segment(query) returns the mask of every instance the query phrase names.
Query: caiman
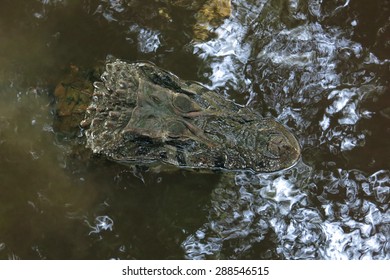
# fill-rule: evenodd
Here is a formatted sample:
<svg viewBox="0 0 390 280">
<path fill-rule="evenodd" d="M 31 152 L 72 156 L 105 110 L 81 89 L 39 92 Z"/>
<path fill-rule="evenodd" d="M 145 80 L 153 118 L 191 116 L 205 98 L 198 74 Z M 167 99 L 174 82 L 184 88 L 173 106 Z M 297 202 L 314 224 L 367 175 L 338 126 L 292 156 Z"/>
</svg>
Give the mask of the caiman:
<svg viewBox="0 0 390 280">
<path fill-rule="evenodd" d="M 93 88 L 81 83 L 81 90 L 73 86 L 71 90 L 80 90 L 85 96 L 91 96 L 87 104 L 83 103 L 72 107 L 82 111 L 83 118 L 80 124 L 86 138 L 86 146 L 95 154 L 102 155 L 114 161 L 126 164 L 145 165 L 166 164 L 184 168 L 215 170 L 240 170 L 256 172 L 272 172 L 288 168 L 294 165 L 300 157 L 300 146 L 294 135 L 284 126 L 272 118 L 266 118 L 250 108 L 236 104 L 199 83 L 183 80 L 149 62 L 130 63 L 116 59 L 107 63 L 99 81 L 94 82 Z M 69 100 L 68 88 L 62 83 L 56 90 L 61 100 Z"/>
</svg>

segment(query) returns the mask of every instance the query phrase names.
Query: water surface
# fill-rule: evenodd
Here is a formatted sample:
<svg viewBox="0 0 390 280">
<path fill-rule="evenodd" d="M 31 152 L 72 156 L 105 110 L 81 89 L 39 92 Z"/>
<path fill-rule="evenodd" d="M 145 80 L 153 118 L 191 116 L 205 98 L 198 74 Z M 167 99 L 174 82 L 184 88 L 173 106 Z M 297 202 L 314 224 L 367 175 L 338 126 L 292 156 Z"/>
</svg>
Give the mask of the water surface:
<svg viewBox="0 0 390 280">
<path fill-rule="evenodd" d="M 216 20 L 209 25 L 209 35 L 201 40 L 194 30 L 202 6 L 213 1 L 196 1 L 191 7 L 184 1 L 106 1 L 100 0 L 70 1 L 60 0 L 12 1 L 2 0 L 0 18 L 0 259 L 342 259 L 390 259 L 390 164 L 389 29 L 389 2 L 377 0 L 363 5 L 362 1 L 232 0 L 232 11 L 228 18 Z M 81 131 L 66 133 L 55 127 L 54 88 L 72 65 L 85 69 L 91 68 L 105 60 L 107 54 L 130 61 L 149 60 L 185 79 L 200 81 L 227 98 L 248 106 L 266 116 L 275 117 L 297 135 L 302 148 L 302 159 L 294 168 L 273 174 L 256 174 L 236 173 L 230 178 L 217 174 L 196 173 L 184 170 L 157 173 L 112 163 L 102 158 L 89 158 L 89 154 L 81 149 L 73 151 L 83 140 Z"/>
</svg>

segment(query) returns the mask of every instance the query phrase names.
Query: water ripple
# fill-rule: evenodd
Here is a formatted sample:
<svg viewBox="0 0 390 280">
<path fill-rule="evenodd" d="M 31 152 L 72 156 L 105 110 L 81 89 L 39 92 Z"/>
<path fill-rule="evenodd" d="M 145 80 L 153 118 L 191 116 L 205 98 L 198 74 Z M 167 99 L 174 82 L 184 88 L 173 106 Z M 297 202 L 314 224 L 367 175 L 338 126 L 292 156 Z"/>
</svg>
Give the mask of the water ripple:
<svg viewBox="0 0 390 280">
<path fill-rule="evenodd" d="M 97 216 L 95 219 L 95 224 L 92 226 L 88 221 L 84 221 L 88 224 L 87 225 L 93 230 L 89 232 L 89 235 L 94 234 L 92 233 L 96 234 L 100 233 L 102 231 L 112 231 L 113 229 L 114 222 L 109 216 L 105 215 L 103 216 Z"/>
<path fill-rule="evenodd" d="M 296 173 L 293 168 L 288 174 L 260 175 L 250 178 L 245 173 L 235 176 L 247 178 L 236 178 L 236 182 L 245 182 L 241 185 L 233 187 L 222 184 L 213 192 L 209 218 L 209 222 L 185 240 L 182 244 L 188 258 L 192 259 L 213 258 L 243 258 L 257 244 L 262 242 L 271 242 L 275 247 L 266 254 L 256 256 L 262 258 L 273 254 L 272 258 L 299 259 L 387 259 L 390 254 L 388 247 L 390 236 L 388 231 L 390 218 L 389 214 L 388 203 L 382 204 L 383 199 L 378 199 L 373 191 L 370 198 L 362 194 L 370 181 L 370 188 L 374 189 L 381 184 L 389 184 L 388 171 L 380 171 L 368 176 L 356 170 L 347 171 L 339 169 L 336 173 L 332 172 L 319 172 L 313 175 L 317 186 L 310 186 L 308 190 L 315 189 L 318 194 L 308 193 L 303 191 L 307 176 L 311 176 L 309 169 L 302 173 Z M 321 208 L 316 208 L 309 202 L 315 199 L 321 200 Z M 235 242 L 234 253 L 228 254 L 225 247 Z M 272 232 L 274 235 L 273 239 L 264 241 Z M 380 207 L 370 200 L 374 198 L 378 200 Z"/>
</svg>

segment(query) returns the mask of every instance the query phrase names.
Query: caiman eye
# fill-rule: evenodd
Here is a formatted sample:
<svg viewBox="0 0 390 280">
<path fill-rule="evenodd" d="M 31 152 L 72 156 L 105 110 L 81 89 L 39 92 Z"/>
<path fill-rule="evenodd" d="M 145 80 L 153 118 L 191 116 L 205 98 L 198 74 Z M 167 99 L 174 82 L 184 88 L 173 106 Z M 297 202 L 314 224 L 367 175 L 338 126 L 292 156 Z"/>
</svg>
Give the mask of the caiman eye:
<svg viewBox="0 0 390 280">
<path fill-rule="evenodd" d="M 173 100 L 173 104 L 176 108 L 185 113 L 196 111 L 199 111 L 200 109 L 190 98 L 182 94 L 175 96 Z"/>
</svg>

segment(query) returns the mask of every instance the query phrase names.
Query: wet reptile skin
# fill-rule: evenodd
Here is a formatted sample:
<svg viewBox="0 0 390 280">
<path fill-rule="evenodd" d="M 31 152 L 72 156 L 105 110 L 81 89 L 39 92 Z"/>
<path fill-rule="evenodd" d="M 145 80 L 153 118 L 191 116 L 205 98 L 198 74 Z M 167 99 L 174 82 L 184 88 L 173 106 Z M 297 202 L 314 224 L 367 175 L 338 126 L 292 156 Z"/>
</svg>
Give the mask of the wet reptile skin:
<svg viewBox="0 0 390 280">
<path fill-rule="evenodd" d="M 217 93 L 197 83 L 182 80 L 170 73 L 148 62 L 130 63 L 119 60 L 106 63 L 106 69 L 101 78 L 102 82 L 95 82 L 92 100 L 86 111 L 85 116 L 81 124 L 85 129 L 87 145 L 95 154 L 101 154 L 115 161 L 132 164 L 167 163 L 179 167 L 236 170 L 248 170 L 256 172 L 271 172 L 291 167 L 300 158 L 300 150 L 298 142 L 292 133 L 282 125 L 273 119 L 263 117 L 248 108 L 240 106 L 224 98 Z"/>
</svg>

